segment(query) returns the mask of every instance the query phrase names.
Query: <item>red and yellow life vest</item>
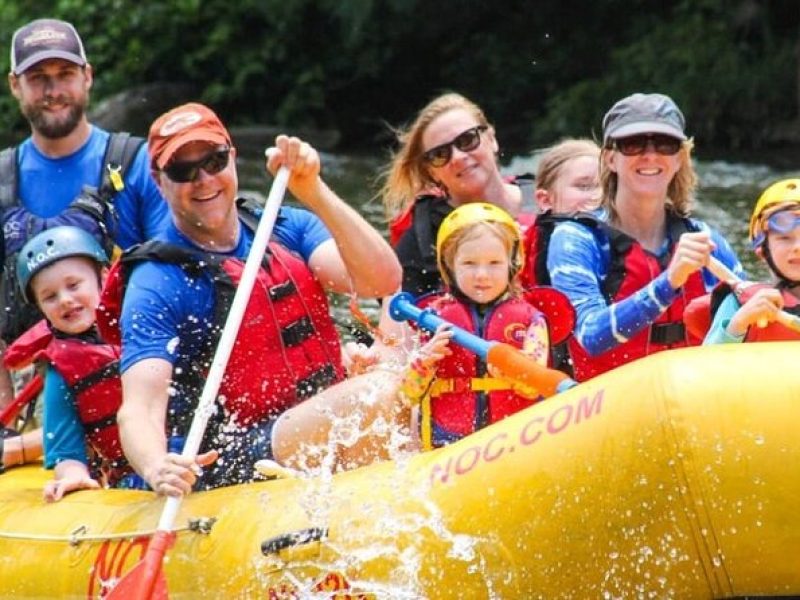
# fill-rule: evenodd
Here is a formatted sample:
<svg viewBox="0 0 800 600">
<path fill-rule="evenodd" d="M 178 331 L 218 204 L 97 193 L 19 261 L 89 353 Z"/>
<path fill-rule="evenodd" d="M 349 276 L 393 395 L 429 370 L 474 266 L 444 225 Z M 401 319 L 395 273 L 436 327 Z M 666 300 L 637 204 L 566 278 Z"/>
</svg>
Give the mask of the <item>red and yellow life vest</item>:
<svg viewBox="0 0 800 600">
<path fill-rule="evenodd" d="M 528 407 L 542 398 L 524 396 L 514 390 L 507 381 L 489 376 L 486 364 L 474 354 L 452 343 L 449 347 L 452 353 L 438 363 L 435 377 L 430 392 L 429 418 L 435 426 L 454 436 L 462 437 Z M 542 313 L 522 299 L 509 299 L 496 304 L 483 316 L 479 316 L 474 306 L 468 306 L 450 296 L 438 296 L 429 303 L 444 320 L 488 340 L 500 341 L 521 349 L 527 329 Z M 543 340 L 545 356 L 547 341 Z M 423 404 L 423 419 L 427 410 Z M 432 445 L 437 445 L 435 438 Z"/>
</svg>

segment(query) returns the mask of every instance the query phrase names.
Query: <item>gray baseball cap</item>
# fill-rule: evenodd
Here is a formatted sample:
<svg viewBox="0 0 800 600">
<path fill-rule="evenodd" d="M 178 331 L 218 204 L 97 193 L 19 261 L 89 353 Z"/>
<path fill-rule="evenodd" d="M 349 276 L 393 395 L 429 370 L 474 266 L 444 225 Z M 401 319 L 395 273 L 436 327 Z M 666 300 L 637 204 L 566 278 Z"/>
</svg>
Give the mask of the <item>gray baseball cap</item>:
<svg viewBox="0 0 800 600">
<path fill-rule="evenodd" d="M 60 58 L 84 66 L 87 62 L 83 44 L 81 39 L 73 25 L 64 21 L 53 19 L 38 19 L 16 30 L 13 36 L 11 46 L 11 71 L 16 75 L 20 75 L 35 64 L 44 60 L 54 58 Z"/>
<path fill-rule="evenodd" d="M 673 136 L 682 140 L 686 140 L 684 116 L 672 99 L 665 95 L 656 93 L 648 94 L 636 93 L 620 100 L 606 113 L 603 119 L 603 144 L 607 145 L 609 140 L 644 133 L 661 133 Z"/>
</svg>

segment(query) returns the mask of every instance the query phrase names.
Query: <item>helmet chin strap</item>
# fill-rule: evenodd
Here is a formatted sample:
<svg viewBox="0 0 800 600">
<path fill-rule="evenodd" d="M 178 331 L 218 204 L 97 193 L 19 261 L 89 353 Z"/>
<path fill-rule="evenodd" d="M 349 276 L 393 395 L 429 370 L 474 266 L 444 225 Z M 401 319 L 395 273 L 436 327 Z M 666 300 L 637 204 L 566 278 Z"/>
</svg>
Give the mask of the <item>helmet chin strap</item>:
<svg viewBox="0 0 800 600">
<path fill-rule="evenodd" d="M 782 271 L 776 265 L 771 254 L 769 244 L 768 233 L 762 246 L 763 250 L 763 255 L 765 260 L 772 271 L 776 275 L 780 281 L 779 283 L 780 287 L 789 288 L 789 289 L 800 286 L 800 280 L 793 280 L 784 275 Z"/>
</svg>

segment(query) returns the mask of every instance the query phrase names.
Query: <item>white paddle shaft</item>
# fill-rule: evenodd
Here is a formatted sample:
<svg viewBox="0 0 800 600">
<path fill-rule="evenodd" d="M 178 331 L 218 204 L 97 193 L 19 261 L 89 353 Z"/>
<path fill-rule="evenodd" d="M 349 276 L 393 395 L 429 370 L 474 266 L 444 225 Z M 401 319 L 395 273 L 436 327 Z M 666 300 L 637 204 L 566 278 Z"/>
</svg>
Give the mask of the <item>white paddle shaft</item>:
<svg viewBox="0 0 800 600">
<path fill-rule="evenodd" d="M 258 273 L 262 258 L 266 250 L 286 189 L 290 173 L 286 167 L 280 167 L 273 182 L 261 217 L 230 309 L 200 397 L 182 453 L 183 457 L 195 457 L 198 451 L 220 386 Z M 181 501 L 181 497 L 168 497 L 158 525 L 158 530 L 167 531 L 171 530 L 178 513 Z"/>
</svg>

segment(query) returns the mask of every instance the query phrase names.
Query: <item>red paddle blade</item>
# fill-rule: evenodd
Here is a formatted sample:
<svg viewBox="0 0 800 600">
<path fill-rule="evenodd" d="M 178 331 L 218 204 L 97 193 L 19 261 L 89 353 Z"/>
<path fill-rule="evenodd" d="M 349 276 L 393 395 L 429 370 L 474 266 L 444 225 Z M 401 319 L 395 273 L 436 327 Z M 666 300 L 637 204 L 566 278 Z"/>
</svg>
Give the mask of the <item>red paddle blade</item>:
<svg viewBox="0 0 800 600">
<path fill-rule="evenodd" d="M 175 532 L 167 531 L 157 531 L 150 540 L 145 555 L 142 560 L 123 576 L 105 597 L 108 600 L 166 600 L 168 596 L 167 584 L 163 571 L 163 559 L 166 552 L 174 543 L 176 536 Z"/>
<path fill-rule="evenodd" d="M 544 367 L 515 348 L 502 343 L 495 343 L 489 349 L 487 355 L 487 362 L 501 372 L 504 377 L 536 389 L 545 397 L 549 397 L 557 393 L 558 384 L 568 377 L 562 372 Z"/>
<path fill-rule="evenodd" d="M 16 397 L 0 414 L 0 424 L 6 426 L 10 426 L 18 414 L 25 406 L 39 395 L 43 388 L 43 379 L 41 375 L 37 374 L 26 384 Z"/>
</svg>

